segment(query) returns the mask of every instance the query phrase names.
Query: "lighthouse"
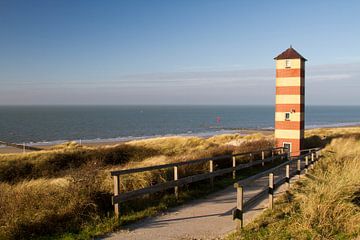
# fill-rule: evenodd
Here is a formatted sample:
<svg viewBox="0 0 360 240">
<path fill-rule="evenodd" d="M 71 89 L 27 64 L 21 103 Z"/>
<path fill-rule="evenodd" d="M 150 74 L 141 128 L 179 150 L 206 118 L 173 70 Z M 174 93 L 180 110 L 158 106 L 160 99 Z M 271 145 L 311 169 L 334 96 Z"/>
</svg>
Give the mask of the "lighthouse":
<svg viewBox="0 0 360 240">
<path fill-rule="evenodd" d="M 276 57 L 274 58 L 276 63 L 276 96 L 275 119 L 275 143 L 276 147 L 284 147 L 290 152 L 292 156 L 298 156 L 303 148 L 304 138 L 304 125 L 305 103 L 305 63 L 306 59 L 290 46 L 290 47 Z"/>
</svg>

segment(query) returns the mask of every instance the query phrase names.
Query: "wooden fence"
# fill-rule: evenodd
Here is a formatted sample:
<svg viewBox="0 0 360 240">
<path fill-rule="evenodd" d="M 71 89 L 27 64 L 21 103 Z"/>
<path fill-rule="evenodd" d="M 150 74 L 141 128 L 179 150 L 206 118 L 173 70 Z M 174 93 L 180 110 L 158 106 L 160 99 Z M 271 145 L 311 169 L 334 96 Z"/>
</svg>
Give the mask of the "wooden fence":
<svg viewBox="0 0 360 240">
<path fill-rule="evenodd" d="M 258 151 L 242 153 L 230 155 L 226 155 L 181 162 L 160 165 L 138 168 L 113 171 L 111 172 L 114 182 L 114 195 L 112 198 L 112 202 L 114 206 L 114 211 L 116 216 L 119 217 L 119 203 L 147 194 L 151 194 L 169 189 L 174 188 L 174 195 L 178 196 L 179 187 L 191 183 L 201 181 L 209 178 L 212 186 L 214 177 L 230 173 L 232 173 L 235 180 L 236 176 L 236 171 L 242 169 L 260 165 L 264 166 L 265 162 L 272 162 L 277 159 L 282 159 L 287 157 L 287 153 L 285 153 L 283 148 L 271 148 L 269 149 L 263 149 Z M 167 169 L 169 168 L 173 168 L 173 180 L 151 186 L 144 188 L 122 193 L 120 191 L 120 183 L 122 175 L 163 169 Z M 201 163 L 209 163 L 209 172 L 188 176 L 181 178 L 178 173 L 178 167 L 183 166 L 191 165 Z M 231 160 L 232 167 L 216 170 L 214 168 L 214 161 Z M 240 156 L 249 156 L 250 158 L 248 163 L 237 164 L 237 161 Z M 254 159 L 255 154 L 262 155 L 259 160 Z M 265 158 L 267 152 L 269 157 Z"/>
<path fill-rule="evenodd" d="M 40 151 L 43 149 L 36 147 L 28 146 L 24 144 L 20 144 L 10 143 L 2 141 L 0 141 L 0 145 L 2 145 L 16 148 L 26 150 L 36 151 Z"/>
<path fill-rule="evenodd" d="M 237 200 L 236 207 L 233 212 L 233 218 L 236 222 L 237 230 L 241 229 L 243 226 L 243 216 L 245 211 L 267 193 L 269 199 L 268 208 L 273 210 L 274 200 L 274 192 L 278 187 L 286 182 L 287 188 L 290 188 L 290 178 L 296 175 L 300 178 L 301 171 L 303 170 L 307 173 L 309 167 L 313 168 L 314 164 L 319 158 L 319 153 L 322 148 L 314 148 L 301 151 L 301 155 L 297 157 L 289 158 L 291 159 L 278 165 L 272 168 L 242 180 L 241 180 L 233 185 L 237 190 Z M 263 190 L 256 194 L 245 202 L 244 201 L 244 184 L 256 179 L 266 176 L 269 175 L 268 187 L 264 188 Z M 284 177 L 280 178 L 278 181 L 274 182 L 274 172 L 282 168 L 285 167 L 284 172 L 285 172 Z M 290 172 L 290 165 L 296 163 L 296 168 Z M 304 161 L 304 166 L 302 167 L 301 161 Z"/>
</svg>

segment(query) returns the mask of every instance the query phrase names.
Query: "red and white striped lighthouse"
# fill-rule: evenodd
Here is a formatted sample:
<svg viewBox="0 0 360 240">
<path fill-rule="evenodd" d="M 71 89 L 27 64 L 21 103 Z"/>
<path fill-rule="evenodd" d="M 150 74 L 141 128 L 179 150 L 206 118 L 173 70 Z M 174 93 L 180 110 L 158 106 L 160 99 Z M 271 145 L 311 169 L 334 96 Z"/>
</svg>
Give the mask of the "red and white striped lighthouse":
<svg viewBox="0 0 360 240">
<path fill-rule="evenodd" d="M 276 97 L 275 120 L 275 141 L 276 147 L 284 147 L 289 149 L 293 156 L 298 156 L 303 147 L 304 134 L 305 92 L 305 63 L 306 59 L 290 46 L 290 47 L 275 58 L 276 62 Z"/>
</svg>

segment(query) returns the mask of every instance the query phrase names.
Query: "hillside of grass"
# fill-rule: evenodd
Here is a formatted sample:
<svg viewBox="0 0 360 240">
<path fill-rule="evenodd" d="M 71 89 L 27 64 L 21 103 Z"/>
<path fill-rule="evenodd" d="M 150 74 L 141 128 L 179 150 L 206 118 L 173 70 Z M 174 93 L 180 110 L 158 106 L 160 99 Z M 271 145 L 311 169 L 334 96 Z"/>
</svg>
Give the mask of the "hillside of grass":
<svg viewBox="0 0 360 240">
<path fill-rule="evenodd" d="M 307 144 L 320 144 L 325 146 L 321 159 L 310 173 L 310 177 L 305 178 L 297 183 L 290 191 L 280 197 L 281 198 L 276 202 L 274 211 L 267 210 L 258 218 L 253 222 L 248 225 L 240 232 L 235 233 L 228 237 L 228 240 L 239 239 L 343 239 L 356 239 L 360 237 L 360 128 L 340 128 L 336 129 L 319 129 L 307 131 Z"/>
<path fill-rule="evenodd" d="M 149 216 L 187 199 L 203 194 L 200 187 L 185 187 L 181 192 L 180 200 L 175 200 L 172 193 L 169 197 L 166 192 L 145 197 L 121 206 L 122 216 L 119 222 L 113 218 L 113 208 L 111 201 L 113 181 L 110 175 L 111 170 L 126 169 L 182 161 L 186 161 L 206 157 L 251 151 L 272 147 L 273 143 L 271 136 L 256 135 L 242 136 L 235 134 L 227 134 L 209 138 L 189 137 L 173 137 L 150 139 L 129 142 L 113 146 L 89 147 L 79 145 L 75 143 L 68 143 L 56 146 L 51 149 L 38 152 L 14 154 L 0 154 L 0 239 L 89 239 L 94 236 L 114 230 L 120 225 Z M 172 178 L 172 169 L 127 175 L 121 178 L 121 191 L 128 191 L 156 184 Z M 178 168 L 180 177 L 208 171 L 208 166 L 201 164 Z"/>
</svg>

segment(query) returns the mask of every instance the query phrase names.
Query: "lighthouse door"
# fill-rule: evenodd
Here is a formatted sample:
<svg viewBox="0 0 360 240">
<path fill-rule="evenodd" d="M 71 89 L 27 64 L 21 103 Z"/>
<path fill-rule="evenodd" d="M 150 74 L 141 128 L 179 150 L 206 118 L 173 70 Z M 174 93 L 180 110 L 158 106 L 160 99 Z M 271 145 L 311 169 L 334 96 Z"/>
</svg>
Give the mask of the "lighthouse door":
<svg viewBox="0 0 360 240">
<path fill-rule="evenodd" d="M 291 143 L 283 143 L 283 146 L 285 150 L 285 152 L 290 153 L 291 153 L 291 149 L 292 151 L 291 147 L 292 149 Z"/>
</svg>

